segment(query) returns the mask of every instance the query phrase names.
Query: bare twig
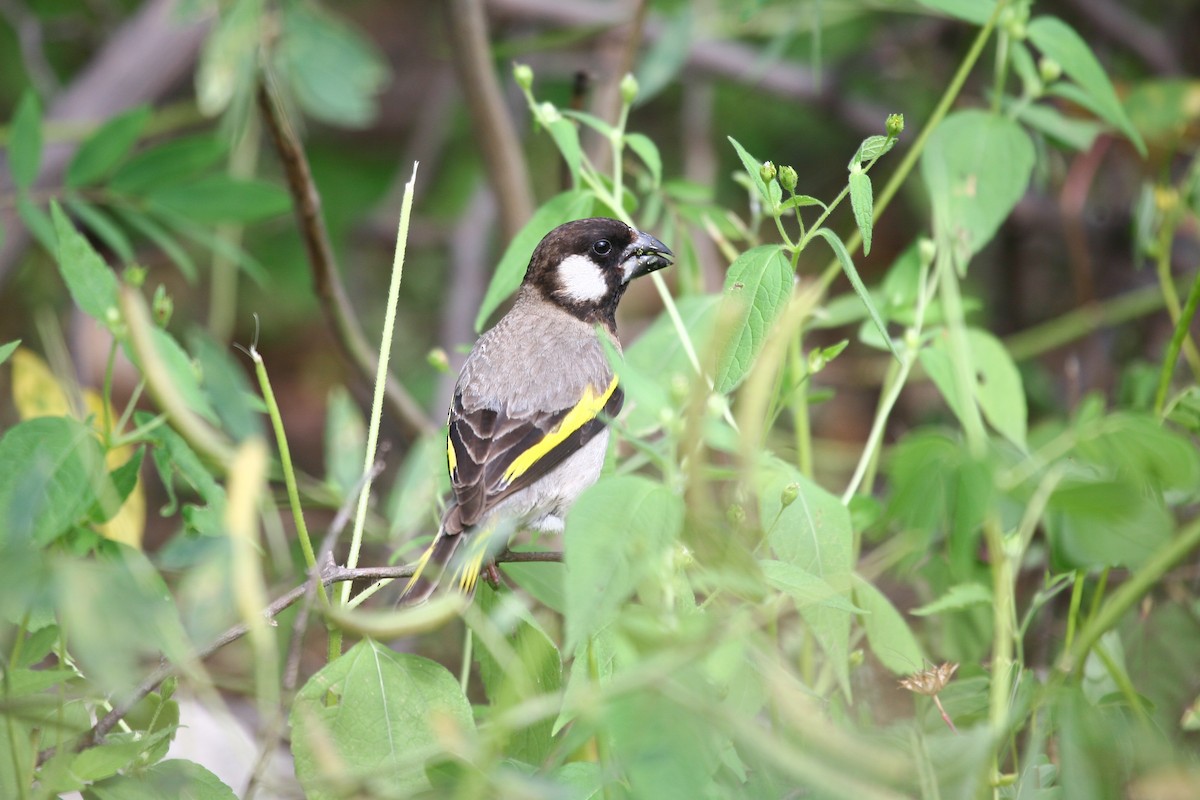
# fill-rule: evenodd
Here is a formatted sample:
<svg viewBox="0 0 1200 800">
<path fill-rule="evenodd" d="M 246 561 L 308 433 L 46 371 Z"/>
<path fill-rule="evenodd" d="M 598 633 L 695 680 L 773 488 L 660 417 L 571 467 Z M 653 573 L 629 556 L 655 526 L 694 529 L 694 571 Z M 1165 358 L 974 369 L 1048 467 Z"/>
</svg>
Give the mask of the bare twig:
<svg viewBox="0 0 1200 800">
<path fill-rule="evenodd" d="M 287 177 L 299 228 L 308 255 L 316 292 L 337 341 L 360 375 L 370 382 L 374 380 L 378 365 L 377 351 L 368 344 L 342 283 L 321 210 L 321 201 L 303 149 L 293 129 L 281 110 L 269 76 L 265 75 L 258 94 L 259 107 Z M 386 380 L 385 399 L 390 413 L 407 434 L 415 438 L 432 431 L 435 427 L 418 404 L 401 384 L 389 375 Z"/>
<path fill-rule="evenodd" d="M 447 30 L 452 40 L 450 48 L 475 129 L 481 133 L 475 140 L 482 151 L 491 185 L 498 201 L 503 231 L 507 240 L 515 236 L 533 213 L 534 201 L 523 151 L 512 119 L 505 105 L 500 83 L 493 68 L 488 37 L 487 22 L 482 0 L 448 0 L 442 4 Z"/>
</svg>

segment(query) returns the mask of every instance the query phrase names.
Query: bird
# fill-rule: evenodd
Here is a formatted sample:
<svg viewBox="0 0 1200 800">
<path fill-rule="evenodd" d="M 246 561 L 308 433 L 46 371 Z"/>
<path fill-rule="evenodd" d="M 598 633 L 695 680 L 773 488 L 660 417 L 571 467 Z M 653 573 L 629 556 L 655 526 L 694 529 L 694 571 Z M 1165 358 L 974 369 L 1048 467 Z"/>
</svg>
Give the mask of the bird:
<svg viewBox="0 0 1200 800">
<path fill-rule="evenodd" d="M 661 241 L 616 219 L 595 217 L 567 222 L 550 231 L 534 249 L 512 308 L 476 341 L 458 376 L 448 413 L 447 458 L 452 493 L 435 538 L 417 562 L 398 603 L 411 606 L 428 598 L 448 572 L 461 593 L 470 594 L 485 566 L 494 575 L 493 555 L 507 546 L 509 535 L 518 528 L 561 534 L 568 507 L 600 476 L 609 438 L 607 422 L 618 414 L 625 399 L 602 340 L 621 353 L 614 315 L 630 281 L 671 265 L 674 255 Z"/>
</svg>

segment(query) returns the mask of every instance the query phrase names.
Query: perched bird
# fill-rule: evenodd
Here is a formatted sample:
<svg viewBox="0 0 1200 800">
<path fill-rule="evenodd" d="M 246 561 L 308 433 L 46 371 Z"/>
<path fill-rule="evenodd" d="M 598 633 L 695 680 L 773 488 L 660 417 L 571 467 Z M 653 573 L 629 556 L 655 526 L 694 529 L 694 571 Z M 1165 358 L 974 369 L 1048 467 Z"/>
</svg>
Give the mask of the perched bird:
<svg viewBox="0 0 1200 800">
<path fill-rule="evenodd" d="M 670 265 L 673 254 L 662 242 L 615 219 L 591 218 L 565 223 L 545 236 L 534 251 L 512 310 L 479 338 L 460 372 L 448 416 L 447 456 L 453 495 L 432 545 L 423 553 L 400 601 L 413 604 L 430 596 L 442 574 L 449 571 L 461 591 L 471 592 L 480 574 L 516 527 L 561 533 L 567 508 L 600 474 L 608 442 L 606 422 L 622 409 L 623 394 L 600 339 L 605 338 L 619 351 L 615 310 L 630 281 Z"/>
</svg>

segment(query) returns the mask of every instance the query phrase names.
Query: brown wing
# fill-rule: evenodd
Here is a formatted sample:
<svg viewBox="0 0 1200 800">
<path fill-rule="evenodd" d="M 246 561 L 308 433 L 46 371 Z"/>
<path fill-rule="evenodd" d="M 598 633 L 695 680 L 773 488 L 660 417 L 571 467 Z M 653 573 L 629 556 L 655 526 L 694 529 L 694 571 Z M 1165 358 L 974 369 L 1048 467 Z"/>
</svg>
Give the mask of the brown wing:
<svg viewBox="0 0 1200 800">
<path fill-rule="evenodd" d="M 444 524 L 447 533 L 457 533 L 481 520 L 500 500 L 532 484 L 585 445 L 603 429 L 607 420 L 619 413 L 623 403 L 623 392 L 614 379 L 603 393 L 590 392 L 573 407 L 510 417 L 504 409 L 481 408 L 468 410 L 463 407 L 461 395 L 456 393 L 449 414 L 448 452 L 451 467 L 450 474 L 456 507 L 448 512 Z"/>
</svg>

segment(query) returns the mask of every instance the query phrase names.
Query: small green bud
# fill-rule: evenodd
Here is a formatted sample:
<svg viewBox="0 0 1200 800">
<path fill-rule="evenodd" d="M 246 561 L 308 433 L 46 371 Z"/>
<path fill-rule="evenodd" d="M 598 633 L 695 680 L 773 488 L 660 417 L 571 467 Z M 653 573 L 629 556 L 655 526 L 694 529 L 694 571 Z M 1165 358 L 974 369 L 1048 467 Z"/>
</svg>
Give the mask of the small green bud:
<svg viewBox="0 0 1200 800">
<path fill-rule="evenodd" d="M 632 73 L 627 73 L 622 79 L 619 85 L 620 94 L 623 104 L 627 105 L 631 105 L 637 97 L 639 90 L 639 86 L 637 80 Z"/>
<path fill-rule="evenodd" d="M 743 507 L 739 504 L 734 503 L 727 508 L 727 519 L 731 524 L 739 525 L 745 521 L 746 517 L 746 513 Z"/>
<path fill-rule="evenodd" d="M 927 237 L 921 237 L 918 242 L 918 256 L 922 265 L 927 266 L 932 264 L 936 255 L 936 245 L 934 241 Z"/>
<path fill-rule="evenodd" d="M 909 328 L 905 331 L 903 340 L 905 348 L 911 352 L 915 352 L 919 349 L 920 339 L 918 332 L 914 328 Z"/>
<path fill-rule="evenodd" d="M 780 501 L 783 508 L 790 506 L 798 498 L 800 491 L 800 484 L 793 482 L 785 486 L 781 492 Z"/>
<path fill-rule="evenodd" d="M 123 272 L 122 277 L 124 282 L 132 287 L 139 288 L 143 286 L 148 273 L 148 271 L 145 267 L 136 264 L 128 266 Z"/>
<path fill-rule="evenodd" d="M 760 177 L 764 183 L 769 183 L 776 178 L 777 171 L 775 165 L 770 161 L 765 161 L 760 167 Z"/>
<path fill-rule="evenodd" d="M 809 374 L 816 374 L 823 370 L 829 361 L 822 349 L 813 349 L 808 356 L 808 368 Z"/>
<path fill-rule="evenodd" d="M 789 192 L 793 192 L 798 182 L 798 175 L 796 170 L 787 164 L 779 168 L 778 175 L 779 181 L 782 187 Z"/>
<path fill-rule="evenodd" d="M 448 373 L 450 369 L 448 355 L 444 349 L 436 346 L 427 353 L 427 363 L 441 373 Z"/>
<path fill-rule="evenodd" d="M 724 396 L 719 394 L 714 393 L 709 396 L 706 403 L 706 410 L 709 416 L 713 418 L 721 417 L 727 407 L 727 403 Z"/>
<path fill-rule="evenodd" d="M 1063 71 L 1061 65 L 1053 59 L 1046 57 L 1042 57 L 1039 61 L 1038 68 L 1040 77 L 1044 84 L 1051 84 L 1058 80 L 1061 76 Z"/>
<path fill-rule="evenodd" d="M 119 310 L 114 306 L 109 306 L 105 311 L 105 324 L 110 329 L 114 329 L 121 321 L 121 316 Z"/>
<path fill-rule="evenodd" d="M 691 386 L 689 381 L 682 375 L 678 373 L 673 373 L 670 378 L 669 389 L 672 403 L 677 406 L 682 406 L 687 400 L 691 392 Z"/>
<path fill-rule="evenodd" d="M 544 102 L 538 105 L 539 112 L 539 116 L 544 124 L 548 124 L 562 118 L 560 113 L 553 103 L 548 102 Z"/>
<path fill-rule="evenodd" d="M 519 63 L 514 63 L 513 70 L 513 76 L 514 80 L 521 89 L 525 91 L 530 91 L 532 87 L 534 76 L 533 70 L 527 64 Z"/>
<path fill-rule="evenodd" d="M 890 115 L 886 118 L 885 127 L 886 133 L 888 137 L 895 138 L 899 136 L 904 130 L 904 118 L 903 114 L 896 113 Z"/>
<path fill-rule="evenodd" d="M 173 314 L 173 299 L 167 294 L 164 286 L 160 284 L 155 291 L 152 303 L 152 310 L 155 322 L 161 327 L 167 327 Z"/>
</svg>

